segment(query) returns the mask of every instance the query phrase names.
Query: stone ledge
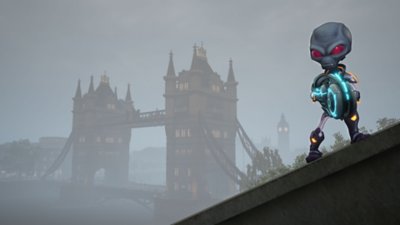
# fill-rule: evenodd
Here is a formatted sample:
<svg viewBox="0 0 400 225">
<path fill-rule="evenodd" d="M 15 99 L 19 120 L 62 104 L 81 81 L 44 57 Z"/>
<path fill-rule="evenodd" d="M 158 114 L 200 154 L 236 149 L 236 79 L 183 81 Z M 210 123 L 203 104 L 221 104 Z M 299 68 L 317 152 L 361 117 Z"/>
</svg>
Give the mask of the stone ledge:
<svg viewBox="0 0 400 225">
<path fill-rule="evenodd" d="M 395 148 L 400 148 L 400 124 L 392 127 L 375 134 L 366 140 L 346 147 L 338 151 L 332 152 L 327 154 L 322 158 L 310 164 L 281 176 L 269 182 L 256 187 L 224 201 L 178 222 L 174 225 L 183 225 L 188 224 L 192 225 L 201 224 L 216 224 L 224 222 L 268 203 L 272 201 L 276 201 L 283 196 L 300 189 L 306 188 L 310 185 L 337 173 L 344 170 L 351 170 L 351 167 Z M 396 168 L 400 167 L 400 162 L 399 164 Z"/>
</svg>

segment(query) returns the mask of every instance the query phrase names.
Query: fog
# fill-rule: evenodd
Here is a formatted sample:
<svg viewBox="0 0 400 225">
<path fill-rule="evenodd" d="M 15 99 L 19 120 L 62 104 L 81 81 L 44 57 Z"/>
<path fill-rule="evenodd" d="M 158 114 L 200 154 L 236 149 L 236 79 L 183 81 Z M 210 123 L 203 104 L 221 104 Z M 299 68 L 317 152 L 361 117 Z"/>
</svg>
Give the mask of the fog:
<svg viewBox="0 0 400 225">
<path fill-rule="evenodd" d="M 266 146 L 278 148 L 277 125 L 283 113 L 290 127 L 290 154 L 284 156 L 285 163 L 290 163 L 296 155 L 307 151 L 310 133 L 318 124 L 322 111 L 319 104 L 312 104 L 310 97 L 310 88 L 313 78 L 322 71 L 320 65 L 311 60 L 309 54 L 309 38 L 314 28 L 328 21 L 344 22 L 353 34 L 353 49 L 344 61 L 348 70 L 354 72 L 360 78 L 361 103 L 359 107 L 360 125 L 375 130 L 377 120 L 384 117 L 399 118 L 400 79 L 397 70 L 400 34 L 398 26 L 400 2 L 393 0 L 360 2 L 355 0 L 319 1 L 315 0 L 295 1 L 185 1 L 181 0 L 167 1 L 93 1 L 52 1 L 48 0 L 30 1 L 2 0 L 0 4 L 0 101 L 1 105 L 0 122 L 0 144 L 28 138 L 35 147 L 41 137 L 68 137 L 73 127 L 73 99 L 79 78 L 83 96 L 89 91 L 90 76 L 94 76 L 94 89 L 100 85 L 102 75 L 107 74 L 112 92 L 116 86 L 118 98 L 124 101 L 129 83 L 134 109 L 146 112 L 165 109 L 165 79 L 171 50 L 176 74 L 191 69 L 193 46 L 204 46 L 209 64 L 224 82 L 228 80 L 229 62 L 231 58 L 237 86 L 237 117 L 251 139 L 259 148 Z M 59 186 L 50 186 L 45 182 L 41 198 L 30 199 L 37 194 L 27 194 L 27 198 L 17 201 L 18 191 L 0 193 L 1 198 L 12 196 L 1 202 L 4 208 L 13 211 L 7 215 L 36 208 L 42 208 L 50 215 L 61 215 L 50 218 L 62 221 L 65 216 L 75 217 L 83 211 L 84 220 L 91 213 L 110 219 L 114 218 L 144 224 L 153 222 L 153 211 L 146 209 L 135 201 L 112 196 L 100 208 L 97 202 L 101 195 L 82 203 L 65 203 L 61 198 Z M 166 157 L 167 140 L 164 126 L 143 128 L 134 128 L 129 138 L 129 182 L 166 186 Z M 347 138 L 346 126 L 342 121 L 330 119 L 325 126 L 325 140 L 323 145 L 328 147 L 333 144 L 333 133 L 340 132 Z M 238 142 L 236 143 L 235 162 L 243 172 L 249 160 Z M 58 179 L 64 182 L 70 178 L 71 168 L 64 165 L 64 175 L 59 175 Z M 20 183 L 1 174 L 3 180 L 19 187 Z M 156 166 L 152 154 L 162 162 Z M 103 212 L 120 213 L 124 216 L 109 215 Z M 57 154 L 49 158 L 55 160 Z M 67 161 L 72 157 L 70 152 Z"/>
<path fill-rule="evenodd" d="M 303 147 L 307 142 L 309 131 L 315 127 L 321 113 L 318 106 L 311 104 L 309 97 L 311 81 L 321 70 L 319 65 L 310 60 L 308 53 L 309 38 L 313 29 L 326 21 L 342 21 L 349 27 L 353 35 L 353 51 L 345 60 L 349 70 L 359 75 L 362 104 L 360 108 L 361 124 L 375 129 L 375 121 L 382 117 L 398 117 L 396 100 L 399 95 L 397 69 L 397 53 L 400 47 L 398 41 L 400 34 L 395 22 L 399 20 L 397 9 L 399 5 L 398 1 L 365 1 L 361 4 L 357 1 L 253 1 L 249 2 L 211 1 L 68 1 L 2 1 L 1 6 L 1 90 L 0 100 L 2 104 L 0 142 L 26 138 L 35 140 L 42 136 L 66 136 L 71 128 L 71 116 L 72 100 L 77 80 L 82 78 L 82 88 L 87 90 L 90 74 L 96 75 L 97 82 L 104 70 L 109 74 L 113 86 L 117 86 L 121 97 L 125 94 L 127 83 L 132 83 L 135 106 L 143 111 L 164 108 L 162 76 L 166 73 L 169 51 L 174 50 L 176 72 L 189 68 L 193 44 L 203 42 L 208 51 L 208 57 L 212 68 L 222 76 L 226 78 L 229 58 L 233 58 L 236 77 L 239 83 L 238 98 L 238 116 L 253 139 L 258 140 L 266 136 L 276 143 L 276 125 L 282 112 L 285 114 L 292 128 L 291 137 L 292 146 Z M 345 133 L 345 127 L 339 122 L 328 121 L 327 134 L 339 130 Z M 149 139 L 137 138 L 137 149 L 148 147 Z M 164 146 L 163 132 L 156 132 L 159 141 L 158 146 Z M 31 115 L 26 115 L 28 109 Z"/>
<path fill-rule="evenodd" d="M 111 198 L 111 199 L 90 196 L 88 197 L 87 193 L 80 195 L 78 199 L 67 196 L 60 195 L 60 185 L 50 181 L 19 182 L 13 181 L 1 181 L 1 189 L 0 220 L 1 224 L 97 224 L 152 224 L 153 212 L 132 200 L 126 199 Z"/>
</svg>

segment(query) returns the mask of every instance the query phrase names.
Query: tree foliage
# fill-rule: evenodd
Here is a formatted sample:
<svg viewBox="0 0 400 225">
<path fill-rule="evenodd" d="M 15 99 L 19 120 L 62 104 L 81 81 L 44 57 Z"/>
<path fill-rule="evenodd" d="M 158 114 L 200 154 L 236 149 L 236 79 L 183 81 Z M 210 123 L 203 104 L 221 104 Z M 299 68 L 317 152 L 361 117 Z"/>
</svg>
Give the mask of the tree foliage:
<svg viewBox="0 0 400 225">
<path fill-rule="evenodd" d="M 252 162 L 252 164 L 247 165 L 247 177 L 250 183 L 242 185 L 241 190 L 250 188 L 266 181 L 288 170 L 285 165 L 284 165 L 280 156 L 277 149 L 272 149 L 268 147 L 264 147 L 262 152 L 257 151 L 256 156 Z"/>
<path fill-rule="evenodd" d="M 347 145 L 351 143 L 350 142 L 349 140 L 344 138 L 344 136 L 339 132 L 337 132 L 333 134 L 334 140 L 334 144 L 330 146 L 331 150 L 334 151 L 341 149 Z"/>
<path fill-rule="evenodd" d="M 392 126 L 398 123 L 399 121 L 400 123 L 400 120 L 395 118 L 391 118 L 383 117 L 385 118 L 378 119 L 376 122 L 377 126 L 377 130 L 379 131 Z"/>
<path fill-rule="evenodd" d="M 291 169 L 297 169 L 306 165 L 306 160 L 305 160 L 307 156 L 307 155 L 308 154 L 305 153 L 301 154 L 297 156 L 296 157 L 292 165 L 291 164 Z"/>
<path fill-rule="evenodd" d="M 31 176 L 34 173 L 36 156 L 36 150 L 35 152 L 36 147 L 28 140 L 20 140 L 18 141 L 14 141 L 10 143 L 7 143 L 0 145 L 0 171 L 7 173 L 12 173 L 18 176 L 23 174 Z"/>
<path fill-rule="evenodd" d="M 263 148 L 263 153 L 258 153 L 257 158 L 253 164 L 247 166 L 247 176 L 251 182 L 243 189 L 247 189 L 269 181 L 272 179 L 277 177 L 292 170 L 297 169 L 306 165 L 305 159 L 307 155 L 307 152 L 297 156 L 294 161 L 292 165 L 284 165 L 279 155 L 277 150 L 273 150 L 268 147 Z M 328 148 L 324 146 L 320 148 L 320 152 L 326 153 L 329 151 L 335 151 L 341 149 L 350 143 L 349 139 L 347 139 L 339 132 L 333 133 L 334 143 Z M 384 117 L 376 121 L 378 131 L 387 128 L 396 124 L 400 122 L 400 119 L 390 118 Z M 359 130 L 363 133 L 373 133 L 374 131 L 363 126 Z"/>
</svg>

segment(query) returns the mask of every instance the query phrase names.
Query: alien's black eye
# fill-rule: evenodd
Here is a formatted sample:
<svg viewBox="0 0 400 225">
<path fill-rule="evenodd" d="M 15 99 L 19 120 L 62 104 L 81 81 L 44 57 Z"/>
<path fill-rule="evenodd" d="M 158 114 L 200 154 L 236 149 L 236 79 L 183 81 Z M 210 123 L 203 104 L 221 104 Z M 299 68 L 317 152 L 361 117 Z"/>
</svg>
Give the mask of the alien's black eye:
<svg viewBox="0 0 400 225">
<path fill-rule="evenodd" d="M 311 49 L 311 56 L 314 58 L 321 58 L 323 56 L 322 53 L 317 50 L 313 49 L 312 51 Z"/>
<path fill-rule="evenodd" d="M 337 45 L 335 48 L 334 47 L 330 53 L 332 55 L 337 55 L 341 53 L 345 50 L 345 46 L 341 44 Z"/>
</svg>

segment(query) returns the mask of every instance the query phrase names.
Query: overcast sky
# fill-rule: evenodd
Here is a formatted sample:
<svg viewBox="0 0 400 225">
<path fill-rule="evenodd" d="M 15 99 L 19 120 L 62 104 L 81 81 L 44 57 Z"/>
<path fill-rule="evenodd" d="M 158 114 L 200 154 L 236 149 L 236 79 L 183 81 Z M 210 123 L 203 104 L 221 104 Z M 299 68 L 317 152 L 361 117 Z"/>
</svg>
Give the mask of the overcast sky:
<svg viewBox="0 0 400 225">
<path fill-rule="evenodd" d="M 307 148 L 309 132 L 315 128 L 322 112 L 319 105 L 311 102 L 309 97 L 311 80 L 322 71 L 320 66 L 309 58 L 309 38 L 314 28 L 328 21 L 337 21 L 345 23 L 353 33 L 353 50 L 344 61 L 349 70 L 357 74 L 360 79 L 362 102 L 359 108 L 362 126 L 375 129 L 375 121 L 382 117 L 399 117 L 400 75 L 398 71 L 400 47 L 400 1 L 358 1 L 354 0 L 258 1 L 209 0 L 195 1 L 128 1 L 76 0 L 64 1 L 44 0 L 30 1 L 0 0 L 0 7 L 0 143 L 25 138 L 35 141 L 42 136 L 69 136 L 72 120 L 72 100 L 78 79 L 82 80 L 83 92 L 87 91 L 90 75 L 94 74 L 96 86 L 103 71 L 107 71 L 112 86 L 118 86 L 119 96 L 125 96 L 127 83 L 131 83 L 135 107 L 144 111 L 164 108 L 164 81 L 170 49 L 174 52 L 175 69 L 179 71 L 190 68 L 193 44 L 203 42 L 206 49 L 210 66 L 225 80 L 227 76 L 229 58 L 233 59 L 234 69 L 238 83 L 238 117 L 250 136 L 256 141 L 268 136 L 274 146 L 277 142 L 276 128 L 281 112 L 285 114 L 291 128 L 291 148 Z M 165 134 L 162 127 L 133 130 L 133 148 L 138 149 L 151 145 L 165 146 Z M 331 142 L 331 135 L 338 130 L 347 135 L 344 122 L 331 120 L 326 124 L 326 145 Z"/>
</svg>

